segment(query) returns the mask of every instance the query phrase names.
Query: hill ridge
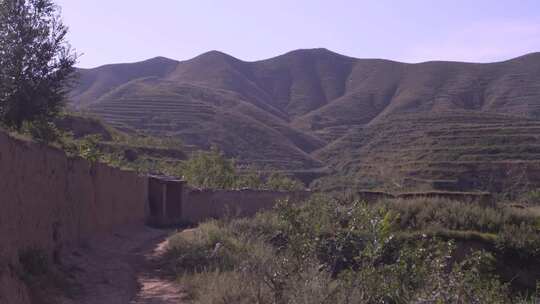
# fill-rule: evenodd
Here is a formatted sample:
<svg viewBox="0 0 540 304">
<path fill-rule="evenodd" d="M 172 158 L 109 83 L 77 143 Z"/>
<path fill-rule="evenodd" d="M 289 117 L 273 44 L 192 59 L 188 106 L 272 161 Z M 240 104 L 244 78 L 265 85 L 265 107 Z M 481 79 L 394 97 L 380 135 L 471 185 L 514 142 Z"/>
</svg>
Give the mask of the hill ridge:
<svg viewBox="0 0 540 304">
<path fill-rule="evenodd" d="M 503 114 L 535 120 L 540 119 L 540 53 L 533 53 L 496 63 L 474 63 L 435 61 L 411 64 L 381 59 L 361 59 L 345 56 L 323 48 L 295 50 L 269 59 L 247 62 L 219 51 L 211 51 L 182 62 L 160 57 L 136 63 L 105 66 L 88 70 L 80 70 L 82 82 L 72 91 L 72 105 L 100 116 L 106 121 L 125 130 L 140 130 L 160 136 L 176 136 L 188 143 L 205 149 L 214 144 L 219 146 L 229 155 L 245 161 L 267 159 L 270 166 L 293 170 L 320 169 L 333 162 L 321 152 L 327 147 L 339 158 L 337 151 L 348 151 L 353 143 L 339 139 L 351 139 L 350 135 L 393 121 L 397 117 L 439 117 L 442 126 L 455 118 L 440 113 L 467 113 L 464 117 L 488 121 L 496 115 Z M 419 124 L 420 128 L 431 128 L 431 124 Z"/>
<path fill-rule="evenodd" d="M 374 57 L 354 57 L 338 53 L 323 47 L 319 47 L 317 48 L 303 48 L 290 51 L 267 58 L 252 60 L 245 60 L 241 59 L 222 51 L 216 50 L 211 50 L 200 54 L 190 58 L 181 60 L 159 55 L 147 59 L 130 62 L 125 62 L 109 63 L 93 67 L 77 68 L 79 70 L 92 70 L 107 66 L 140 63 L 156 59 L 162 59 L 179 63 L 191 60 L 204 55 L 219 53 L 245 63 L 255 63 L 269 60 L 292 54 L 298 53 L 323 51 L 329 53 L 357 60 L 380 61 L 412 65 L 427 63 L 454 63 L 477 64 L 483 65 L 486 64 L 502 63 L 530 57 L 540 57 L 540 51 L 536 51 L 513 57 L 496 61 L 484 62 L 449 60 L 440 59 L 414 62 L 410 62 Z"/>
</svg>

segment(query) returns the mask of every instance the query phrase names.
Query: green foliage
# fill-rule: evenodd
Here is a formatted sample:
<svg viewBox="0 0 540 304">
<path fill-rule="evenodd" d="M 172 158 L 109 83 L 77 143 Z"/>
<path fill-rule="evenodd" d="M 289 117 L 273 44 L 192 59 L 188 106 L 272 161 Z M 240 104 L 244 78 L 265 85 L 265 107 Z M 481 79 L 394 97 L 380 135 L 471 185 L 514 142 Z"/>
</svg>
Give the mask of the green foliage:
<svg viewBox="0 0 540 304">
<path fill-rule="evenodd" d="M 191 185 L 202 188 L 227 189 L 244 188 L 274 190 L 287 191 L 292 191 L 304 189 L 303 184 L 299 181 L 280 173 L 272 173 L 266 180 L 262 174 L 252 169 L 247 170 L 243 173 L 238 172 L 234 160 L 228 159 L 215 147 L 208 151 L 200 151 L 196 153 L 188 160 L 182 163 L 174 175 L 182 176 Z"/>
<path fill-rule="evenodd" d="M 303 189 L 303 184 L 299 181 L 280 173 L 272 174 L 268 177 L 254 168 L 237 168 L 235 161 L 227 158 L 215 147 L 208 151 L 196 151 L 187 161 L 179 161 L 185 158 L 180 141 L 174 138 L 157 138 L 143 134 L 128 134 L 108 129 L 108 134 L 112 134 L 112 140 L 104 141 L 98 133 L 76 138 L 66 131 L 60 132 L 50 123 L 39 129 L 34 128 L 34 123 L 24 123 L 32 127 L 35 137 L 44 138 L 43 141 L 55 139 L 59 145 L 70 156 L 80 156 L 93 162 L 101 161 L 111 166 L 137 171 L 142 174 L 161 174 L 183 178 L 196 187 L 222 189 L 238 189 L 245 188 L 267 190 L 278 190 L 287 191 Z M 55 132 L 54 136 L 47 136 L 45 127 L 49 127 Z"/>
<path fill-rule="evenodd" d="M 78 145 L 79 155 L 92 163 L 95 163 L 99 161 L 103 155 L 99 148 L 99 144 L 101 140 L 101 135 L 86 135 L 83 139 L 79 141 Z"/>
<path fill-rule="evenodd" d="M 41 119 L 37 120 L 31 121 L 25 121 L 22 126 L 23 133 L 29 134 L 32 138 L 38 142 L 46 144 L 54 142 L 61 138 L 62 136 L 61 132 L 57 129 L 53 122 L 48 121 Z"/>
<path fill-rule="evenodd" d="M 376 205 L 397 212 L 396 224 L 402 229 L 413 230 L 427 230 L 440 228 L 450 230 L 473 231 L 485 233 L 499 233 L 507 226 L 518 226 L 523 223 L 528 226 L 535 226 L 537 222 L 537 217 L 524 210 L 506 207 L 502 205 L 495 208 L 482 206 L 472 203 L 464 203 L 441 199 L 416 199 L 412 200 L 399 200 L 395 201 L 389 200 Z"/>
<path fill-rule="evenodd" d="M 515 253 L 523 258 L 534 257 L 540 257 L 540 218 L 528 210 L 513 208 L 503 205 L 495 207 L 486 207 L 477 205 L 445 200 L 425 199 L 417 199 L 413 200 L 406 200 L 388 201 L 377 204 L 376 208 L 384 208 L 392 215 L 385 219 L 385 226 L 392 227 L 390 231 L 415 231 L 424 232 L 434 235 L 445 235 L 449 237 L 459 237 L 463 239 L 473 236 L 495 244 L 503 252 L 509 251 Z"/>
<path fill-rule="evenodd" d="M 178 138 L 170 137 L 159 137 L 150 136 L 147 134 L 141 133 L 137 133 L 134 135 L 128 135 L 114 130 L 110 132 L 113 133 L 114 141 L 118 143 L 124 143 L 136 147 L 159 147 L 177 149 L 182 149 L 183 145 L 182 141 Z"/>
<path fill-rule="evenodd" d="M 265 187 L 272 190 L 291 191 L 301 190 L 304 189 L 304 185 L 299 181 L 291 178 L 281 173 L 275 172 L 268 177 L 266 182 Z"/>
<path fill-rule="evenodd" d="M 316 197 L 307 204 L 297 204 L 287 201 L 281 201 L 274 211 L 257 215 L 253 218 L 228 221 L 213 221 L 203 224 L 194 232 L 178 234 L 171 239 L 168 257 L 173 260 L 180 284 L 187 287 L 193 303 L 389 303 L 501 303 L 529 303 L 524 299 L 514 299 L 507 285 L 495 275 L 496 256 L 488 252 L 476 251 L 464 258 L 455 259 L 456 243 L 427 236 L 408 238 L 400 238 L 400 213 L 387 206 L 370 206 L 357 202 L 342 204 L 323 197 Z"/>
<path fill-rule="evenodd" d="M 515 253 L 523 259 L 530 258 L 540 258 L 540 229 L 534 226 L 529 225 L 524 222 L 518 225 L 506 225 L 501 231 L 497 240 L 497 246 L 504 251 L 511 251 Z"/>
<path fill-rule="evenodd" d="M 201 151 L 196 153 L 187 161 L 182 164 L 181 168 L 181 172 L 185 180 L 191 185 L 203 188 L 228 189 L 234 187 L 237 176 L 234 161 L 226 159 L 221 152 L 218 151 L 217 148 L 213 148 L 209 151 Z"/>
<path fill-rule="evenodd" d="M 536 205 L 540 205 L 540 189 L 536 189 L 525 193 L 520 200 L 528 203 Z"/>
<path fill-rule="evenodd" d="M 264 179 L 261 173 L 257 171 L 252 169 L 247 169 L 245 173 L 239 174 L 238 174 L 235 185 L 238 189 L 239 188 L 260 189 L 264 187 L 265 183 L 264 184 Z"/>
<path fill-rule="evenodd" d="M 50 0 L 5 0 L 0 2 L 0 121 L 7 126 L 20 129 L 25 121 L 37 121 L 35 128 L 44 131 L 45 121 L 50 121 L 61 111 L 67 92 L 69 79 L 74 70 L 73 66 L 76 61 L 76 56 L 71 50 L 65 39 L 67 32 L 67 28 L 61 21 L 59 14 L 59 8 Z M 42 131 L 36 131 L 40 138 L 48 139 L 48 135 L 42 133 Z"/>
</svg>

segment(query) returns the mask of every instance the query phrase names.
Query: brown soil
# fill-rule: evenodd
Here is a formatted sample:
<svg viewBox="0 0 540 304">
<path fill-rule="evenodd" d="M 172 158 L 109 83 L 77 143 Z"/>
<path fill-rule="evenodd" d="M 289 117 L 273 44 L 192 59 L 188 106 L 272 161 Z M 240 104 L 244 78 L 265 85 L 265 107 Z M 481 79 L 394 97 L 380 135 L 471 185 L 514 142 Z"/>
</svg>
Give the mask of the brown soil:
<svg viewBox="0 0 540 304">
<path fill-rule="evenodd" d="M 181 303 L 184 296 L 181 286 L 174 282 L 174 277 L 167 270 L 162 258 L 171 231 L 159 230 L 146 228 L 127 229 L 111 236 L 91 241 L 85 246 L 66 249 L 63 261 L 63 268 L 68 270 L 70 278 L 76 288 L 71 288 L 69 299 L 64 299 L 59 302 L 65 304 L 154 304 Z"/>
</svg>

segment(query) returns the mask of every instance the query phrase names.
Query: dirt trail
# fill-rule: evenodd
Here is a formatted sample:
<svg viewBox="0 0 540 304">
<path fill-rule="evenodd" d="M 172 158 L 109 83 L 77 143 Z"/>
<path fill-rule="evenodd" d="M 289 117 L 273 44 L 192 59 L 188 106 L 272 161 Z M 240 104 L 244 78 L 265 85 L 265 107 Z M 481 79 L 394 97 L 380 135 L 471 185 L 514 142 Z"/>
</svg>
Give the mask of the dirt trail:
<svg viewBox="0 0 540 304">
<path fill-rule="evenodd" d="M 133 229 L 127 229 L 108 237 L 92 241 L 86 246 L 74 248 L 66 248 L 63 260 L 63 267 L 69 271 L 72 281 L 76 282 L 77 287 L 72 292 L 71 299 L 64 299 L 61 304 L 158 304 L 181 303 L 184 296 L 181 287 L 174 283 L 174 277 L 169 275 L 161 257 L 165 250 L 167 237 L 173 231 L 158 230 L 145 227 Z"/>
</svg>

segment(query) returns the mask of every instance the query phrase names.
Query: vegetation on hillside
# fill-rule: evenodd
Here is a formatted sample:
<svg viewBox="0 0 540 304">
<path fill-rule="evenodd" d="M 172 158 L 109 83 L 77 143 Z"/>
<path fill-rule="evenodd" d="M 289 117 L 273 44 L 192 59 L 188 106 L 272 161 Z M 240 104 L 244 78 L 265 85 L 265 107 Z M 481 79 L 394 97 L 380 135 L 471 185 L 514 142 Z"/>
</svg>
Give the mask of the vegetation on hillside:
<svg viewBox="0 0 540 304">
<path fill-rule="evenodd" d="M 523 212 L 510 209 L 463 205 L 447 201 L 384 202 L 370 206 L 358 202 L 340 203 L 319 196 L 304 204 L 295 204 L 283 201 L 271 212 L 261 213 L 253 218 L 203 222 L 196 230 L 181 232 L 170 239 L 168 261 L 189 294 L 192 303 L 424 303 L 460 304 L 465 303 L 534 303 L 535 299 L 526 294 L 533 295 L 534 283 L 523 286 L 522 276 L 528 277 L 513 267 L 521 262 L 530 265 L 526 271 L 538 280 L 540 277 L 532 265 L 538 265 L 540 243 L 538 219 Z M 529 243 L 524 247 L 517 239 L 511 240 L 508 236 L 522 233 Z M 479 247 L 467 247 L 471 239 L 466 233 L 484 236 L 475 239 Z M 523 256 L 506 256 L 508 249 L 523 252 Z"/>
<path fill-rule="evenodd" d="M 20 130 L 24 127 L 29 134 L 42 141 L 51 141 L 57 136 L 52 120 L 62 111 L 68 91 L 70 77 L 74 70 L 73 66 L 76 61 L 76 57 L 66 40 L 67 28 L 61 21 L 58 7 L 50 0 L 5 0 L 0 2 L 0 124 L 6 127 Z"/>
<path fill-rule="evenodd" d="M 540 150 L 538 144 L 539 121 L 507 115 L 460 111 L 435 113 L 414 113 L 395 115 L 385 121 L 352 131 L 324 148 L 317 151 L 314 156 L 334 169 L 333 174 L 319 180 L 312 186 L 325 191 L 355 188 L 374 189 L 398 192 L 414 190 L 487 191 L 498 193 L 504 192 L 508 199 L 514 199 L 521 193 L 536 187 L 540 187 L 540 181 L 534 173 L 540 170 Z"/>
<path fill-rule="evenodd" d="M 66 151 L 71 156 L 80 156 L 92 162 L 102 162 L 114 167 L 134 170 L 140 173 L 161 174 L 173 175 L 179 165 L 179 162 L 187 157 L 182 143 L 178 140 L 171 138 L 156 138 L 143 133 L 130 134 L 121 132 L 113 128 L 106 126 L 100 121 L 90 117 L 69 115 L 67 120 L 72 121 L 72 117 L 77 117 L 76 122 L 65 125 L 60 122 L 64 129 L 56 129 L 60 136 L 52 143 Z"/>
<path fill-rule="evenodd" d="M 179 166 L 177 175 L 181 175 L 192 186 L 203 188 L 226 189 L 245 188 L 289 191 L 300 190 L 304 189 L 302 182 L 281 173 L 275 172 L 266 177 L 259 172 L 249 169 L 244 172 L 240 172 L 232 159 L 227 159 L 217 148 L 213 148 L 209 151 L 201 151 L 197 152 L 188 160 L 184 162 Z"/>
<path fill-rule="evenodd" d="M 79 156 L 88 160 L 93 163 L 100 162 L 116 167 L 134 170 L 140 173 L 173 176 L 184 179 L 192 186 L 201 188 L 224 189 L 239 189 L 244 188 L 289 191 L 300 190 L 305 188 L 302 182 L 281 172 L 273 172 L 264 174 L 252 168 L 240 168 L 233 159 L 229 159 L 215 147 L 208 151 L 197 151 L 192 153 L 191 157 L 187 157 L 183 144 L 179 140 L 172 138 L 158 138 L 139 133 L 135 134 L 124 133 L 103 125 L 100 121 L 92 118 L 80 116 L 76 123 L 70 124 L 68 128 L 58 131 L 61 135 L 55 144 L 65 150 L 70 156 Z M 94 126 L 88 130 L 88 125 Z M 87 128 L 80 128 L 81 124 Z"/>
</svg>

